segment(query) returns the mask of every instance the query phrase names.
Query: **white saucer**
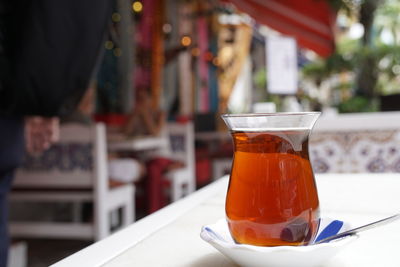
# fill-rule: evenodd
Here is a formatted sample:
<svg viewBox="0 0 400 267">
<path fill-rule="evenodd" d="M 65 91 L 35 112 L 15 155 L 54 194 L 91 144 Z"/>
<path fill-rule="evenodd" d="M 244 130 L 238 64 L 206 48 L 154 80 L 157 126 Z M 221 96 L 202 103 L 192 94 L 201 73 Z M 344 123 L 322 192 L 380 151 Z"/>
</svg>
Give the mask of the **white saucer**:
<svg viewBox="0 0 400 267">
<path fill-rule="evenodd" d="M 300 246 L 287 246 L 265 247 L 240 244 L 235 243 L 230 234 L 227 223 L 225 219 L 222 219 L 211 225 L 203 226 L 200 235 L 202 239 L 209 243 L 226 256 L 238 264 L 242 266 L 256 267 L 261 266 L 266 267 L 270 266 L 275 267 L 291 266 L 302 267 L 318 266 L 332 257 L 341 249 L 359 237 L 356 235 L 348 236 L 328 243 L 324 243 L 316 245 Z M 340 232 L 345 230 L 349 227 L 346 225 Z"/>
</svg>

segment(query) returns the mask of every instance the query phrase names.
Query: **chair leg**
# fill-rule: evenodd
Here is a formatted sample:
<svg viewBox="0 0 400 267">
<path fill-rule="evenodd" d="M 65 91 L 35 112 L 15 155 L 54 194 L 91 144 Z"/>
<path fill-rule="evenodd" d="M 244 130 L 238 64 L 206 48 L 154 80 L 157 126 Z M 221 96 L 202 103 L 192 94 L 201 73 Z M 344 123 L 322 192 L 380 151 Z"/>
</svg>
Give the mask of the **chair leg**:
<svg viewBox="0 0 400 267">
<path fill-rule="evenodd" d="M 122 222 L 121 226 L 122 228 L 127 226 L 131 224 L 133 221 L 132 207 L 128 206 L 130 205 L 126 205 L 122 207 Z"/>
<path fill-rule="evenodd" d="M 111 210 L 110 213 L 110 225 L 111 229 L 115 229 L 118 225 L 119 221 L 118 211 L 120 210 L 117 208 L 118 209 Z"/>
<path fill-rule="evenodd" d="M 187 192 L 187 196 L 188 195 L 192 193 L 195 192 L 196 188 L 195 181 L 189 181 L 186 188 Z"/>
<path fill-rule="evenodd" d="M 178 181 L 177 180 L 179 179 L 173 179 L 173 180 L 171 188 L 171 198 L 172 202 L 174 202 L 178 200 L 183 197 L 183 191 L 182 184 Z"/>
<path fill-rule="evenodd" d="M 95 218 L 94 216 L 96 230 L 95 231 L 95 240 L 97 241 L 102 239 L 106 237 L 110 234 L 110 215 L 108 210 L 103 208 L 100 212 L 98 209 L 95 213 Z"/>
<path fill-rule="evenodd" d="M 73 205 L 72 210 L 73 222 L 79 223 L 77 222 L 82 222 L 82 203 L 78 202 L 73 202 L 72 205 Z"/>
<path fill-rule="evenodd" d="M 134 222 L 135 218 L 135 199 L 134 197 L 135 193 L 135 189 L 132 185 L 129 189 L 126 197 L 127 199 L 126 203 L 122 208 L 123 212 L 122 210 L 123 215 L 122 220 L 122 227 L 125 227 L 129 225 Z"/>
</svg>

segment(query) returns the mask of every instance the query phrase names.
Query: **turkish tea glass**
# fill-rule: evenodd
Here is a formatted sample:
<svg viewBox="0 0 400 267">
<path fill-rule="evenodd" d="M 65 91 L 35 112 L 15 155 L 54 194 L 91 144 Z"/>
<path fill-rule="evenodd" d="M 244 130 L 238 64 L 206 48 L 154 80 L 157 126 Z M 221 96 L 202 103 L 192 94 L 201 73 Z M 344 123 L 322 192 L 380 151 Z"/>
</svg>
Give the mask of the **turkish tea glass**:
<svg viewBox="0 0 400 267">
<path fill-rule="evenodd" d="M 308 143 L 310 133 L 313 126 L 320 114 L 319 112 L 304 112 L 300 113 L 239 114 L 226 114 L 222 116 L 231 133 L 234 146 L 234 154 L 225 206 L 228 225 L 231 235 L 237 243 L 261 246 L 278 246 L 287 245 L 294 246 L 307 245 L 316 235 L 319 219 L 319 201 L 313 171 L 309 160 Z"/>
</svg>

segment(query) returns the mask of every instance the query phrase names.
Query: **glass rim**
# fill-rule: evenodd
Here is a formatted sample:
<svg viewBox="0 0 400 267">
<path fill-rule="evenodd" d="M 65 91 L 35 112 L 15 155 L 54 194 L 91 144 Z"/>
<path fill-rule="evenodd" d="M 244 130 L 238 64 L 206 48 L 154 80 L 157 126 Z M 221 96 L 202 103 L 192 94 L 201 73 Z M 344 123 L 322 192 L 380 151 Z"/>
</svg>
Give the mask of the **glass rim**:
<svg viewBox="0 0 400 267">
<path fill-rule="evenodd" d="M 285 112 L 257 113 L 241 113 L 233 114 L 235 113 L 230 114 L 226 113 L 227 114 L 222 114 L 221 117 L 227 117 L 225 118 L 234 117 L 256 117 L 275 116 L 292 116 L 311 115 L 319 115 L 323 112 L 315 111 L 308 111 L 306 112 Z"/>
</svg>

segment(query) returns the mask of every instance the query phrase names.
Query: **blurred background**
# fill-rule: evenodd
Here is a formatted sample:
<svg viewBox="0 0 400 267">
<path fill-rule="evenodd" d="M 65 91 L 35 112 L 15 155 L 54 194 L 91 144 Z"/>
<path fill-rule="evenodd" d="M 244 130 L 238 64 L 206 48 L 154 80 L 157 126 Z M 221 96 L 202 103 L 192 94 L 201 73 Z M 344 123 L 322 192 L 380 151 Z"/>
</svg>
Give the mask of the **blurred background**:
<svg viewBox="0 0 400 267">
<path fill-rule="evenodd" d="M 389 98 L 394 99 L 399 92 L 398 83 L 400 66 L 398 61 L 399 45 L 398 21 L 399 1 L 395 0 L 367 1 L 304 1 L 300 4 L 295 1 L 231 1 L 155 1 L 116 1 L 108 40 L 104 44 L 106 51 L 95 83 L 96 91 L 96 113 L 100 119 L 112 119 L 113 114 L 127 114 L 135 102 L 135 93 L 139 90 L 150 90 L 153 104 L 167 111 L 169 117 L 185 116 L 194 117 L 205 114 L 251 112 L 257 102 L 272 102 L 278 111 L 285 111 L 284 100 L 293 95 L 302 110 L 319 110 L 333 108 L 340 112 L 357 112 L 397 110 L 396 106 Z M 286 52 L 286 60 L 296 64 L 297 77 L 288 72 L 285 77 L 297 80 L 289 88 L 280 90 L 280 84 L 275 81 L 269 81 L 267 73 L 278 67 L 280 56 L 275 54 Z M 285 49 L 268 49 L 268 45 L 292 38 L 292 43 Z"/>
<path fill-rule="evenodd" d="M 315 137 L 310 144 L 314 172 L 400 172 L 400 127 L 394 123 L 400 118 L 396 111 L 400 110 L 400 0 L 219 0 L 110 0 L 113 4 L 108 33 L 104 44 L 104 52 L 94 77 L 76 113 L 61 119 L 66 122 L 95 123 L 105 126 L 108 166 L 107 176 L 120 176 L 128 168 L 119 161 L 114 165 L 109 163 L 115 159 L 130 159 L 135 160 L 134 175 L 125 179 L 110 180 L 110 189 L 130 182 L 135 190 L 134 201 L 135 221 L 211 182 L 229 172 L 232 153 L 232 143 L 219 115 L 227 113 L 322 111 L 325 123 L 317 124 Z M 89 245 L 98 238 L 84 238 L 80 242 L 67 237 L 28 235 L 17 230 L 13 232 L 16 242 L 10 267 L 29 266 L 47 266 Z M 22 211 L 25 204 L 15 204 L 11 218 L 17 221 L 31 220 L 28 215 L 37 216 L 41 222 L 44 217 L 57 221 L 66 221 L 66 214 L 73 213 L 86 222 L 93 222 L 92 206 L 86 204 L 80 209 L 64 205 L 50 208 L 51 201 L 33 208 L 42 211 L 41 215 Z M 70 164 L 60 155 L 62 147 L 50 149 L 44 161 L 32 159 L 25 162 L 26 176 L 41 164 Z M 179 179 L 170 173 L 180 167 L 188 167 L 194 178 L 177 186 L 186 190 L 181 195 L 165 194 L 165 188 L 171 189 Z M 151 114 L 157 127 L 147 129 L 147 125 L 135 121 L 135 116 L 144 111 Z M 75 163 L 81 158 L 87 161 L 90 145 L 80 150 L 68 150 Z M 170 161 L 164 161 L 164 124 L 172 150 L 167 157 Z M 167 126 L 172 123 L 190 126 L 182 136 Z M 123 224 L 120 211 L 111 215 L 112 229 Z M 191 156 L 170 160 L 181 145 Z M 50 173 L 54 170 L 45 166 L 44 170 Z M 165 200 L 157 199 L 162 194 Z M 55 215 L 46 214 L 54 210 Z"/>
</svg>

